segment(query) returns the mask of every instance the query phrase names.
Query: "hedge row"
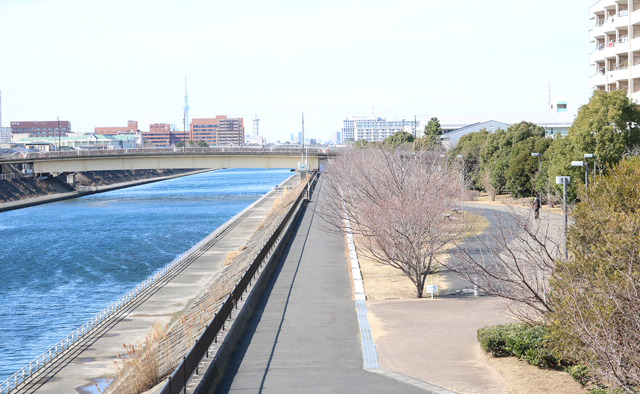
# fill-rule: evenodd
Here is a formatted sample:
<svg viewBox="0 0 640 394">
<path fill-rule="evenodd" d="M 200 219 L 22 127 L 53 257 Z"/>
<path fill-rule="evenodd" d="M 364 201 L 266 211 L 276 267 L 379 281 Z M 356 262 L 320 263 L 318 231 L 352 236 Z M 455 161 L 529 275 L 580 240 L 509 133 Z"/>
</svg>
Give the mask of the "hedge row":
<svg viewBox="0 0 640 394">
<path fill-rule="evenodd" d="M 506 324 L 490 327 L 486 327 L 478 329 L 477 334 L 478 339 L 483 350 L 497 357 L 514 356 L 533 365 L 544 368 L 558 366 L 560 363 L 547 347 L 547 334 L 543 326 L 534 326 L 532 327 L 521 324 Z"/>
</svg>

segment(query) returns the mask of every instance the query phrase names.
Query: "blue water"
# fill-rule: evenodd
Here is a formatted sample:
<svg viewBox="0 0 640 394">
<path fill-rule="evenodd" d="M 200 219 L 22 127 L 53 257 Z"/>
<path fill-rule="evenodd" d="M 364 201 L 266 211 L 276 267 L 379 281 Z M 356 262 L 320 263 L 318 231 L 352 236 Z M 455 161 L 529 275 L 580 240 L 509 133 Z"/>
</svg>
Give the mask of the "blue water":
<svg viewBox="0 0 640 394">
<path fill-rule="evenodd" d="M 0 382 L 70 333 L 100 311 L 177 257 L 214 230 L 292 174 L 287 170 L 221 170 L 34 207 L 0 213 Z"/>
</svg>

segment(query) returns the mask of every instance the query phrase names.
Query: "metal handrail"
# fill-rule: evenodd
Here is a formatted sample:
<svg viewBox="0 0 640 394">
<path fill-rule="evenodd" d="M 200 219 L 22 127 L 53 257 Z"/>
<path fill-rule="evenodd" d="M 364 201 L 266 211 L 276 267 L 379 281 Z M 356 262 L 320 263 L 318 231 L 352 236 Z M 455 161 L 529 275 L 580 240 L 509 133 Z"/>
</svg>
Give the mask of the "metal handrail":
<svg viewBox="0 0 640 394">
<path fill-rule="evenodd" d="M 72 347 L 75 343 L 81 339 L 95 327 L 119 311 L 144 291 L 168 274 L 186 258 L 218 234 L 217 230 L 209 235 L 185 252 L 179 256 L 155 274 L 141 283 L 135 288 L 97 314 L 87 322 L 63 339 L 31 361 L 0 384 L 0 394 L 7 394 L 16 388 L 28 378 L 54 360 L 61 354 Z"/>
<path fill-rule="evenodd" d="M 284 234 L 285 228 L 297 207 L 305 197 L 309 198 L 310 194 L 313 190 L 313 186 L 317 180 L 318 174 L 316 173 L 313 178 L 309 179 L 292 206 L 244 274 L 206 327 L 171 375 L 158 394 L 180 393 L 186 386 L 191 377 L 196 371 L 201 360 L 207 354 L 207 350 L 211 345 L 231 313 L 237 301 L 245 291 L 263 261 L 267 258 L 274 247 L 278 247 L 277 242 Z"/>
<path fill-rule="evenodd" d="M 32 173 L 3 173 L 5 174 L 0 174 L 0 179 L 12 179 L 19 178 L 34 177 L 34 174 Z"/>
</svg>

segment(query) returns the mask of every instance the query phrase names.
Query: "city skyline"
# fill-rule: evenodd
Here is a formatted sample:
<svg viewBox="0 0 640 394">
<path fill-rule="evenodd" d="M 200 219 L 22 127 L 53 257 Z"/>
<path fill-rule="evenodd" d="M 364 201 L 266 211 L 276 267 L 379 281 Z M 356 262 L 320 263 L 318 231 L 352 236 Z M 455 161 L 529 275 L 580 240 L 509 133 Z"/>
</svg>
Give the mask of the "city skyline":
<svg viewBox="0 0 640 394">
<path fill-rule="evenodd" d="M 305 113 L 305 135 L 311 138 L 330 139 L 345 117 L 375 115 L 391 120 L 445 114 L 504 113 L 545 113 L 548 95 L 547 86 L 551 82 L 551 96 L 564 95 L 576 110 L 589 99 L 589 53 L 593 48 L 584 37 L 591 25 L 587 15 L 591 4 L 580 1 L 553 2 L 545 1 L 514 6 L 512 2 L 497 0 L 487 4 L 462 0 L 453 8 L 443 2 L 399 1 L 297 3 L 291 1 L 249 2 L 239 5 L 202 1 L 186 1 L 182 3 L 141 1 L 131 4 L 120 0 L 98 3 L 64 0 L 51 2 L 10 0 L 0 5 L 0 13 L 5 16 L 0 32 L 6 39 L 0 69 L 4 127 L 13 121 L 69 119 L 77 132 L 92 132 L 94 127 L 118 126 L 135 119 L 144 130 L 152 123 L 174 123 L 181 129 L 184 103 L 184 75 L 188 77 L 189 118 L 207 117 L 219 114 L 250 119 L 257 113 L 261 118 L 260 133 L 270 141 L 285 140 L 301 129 L 301 112 Z"/>
</svg>

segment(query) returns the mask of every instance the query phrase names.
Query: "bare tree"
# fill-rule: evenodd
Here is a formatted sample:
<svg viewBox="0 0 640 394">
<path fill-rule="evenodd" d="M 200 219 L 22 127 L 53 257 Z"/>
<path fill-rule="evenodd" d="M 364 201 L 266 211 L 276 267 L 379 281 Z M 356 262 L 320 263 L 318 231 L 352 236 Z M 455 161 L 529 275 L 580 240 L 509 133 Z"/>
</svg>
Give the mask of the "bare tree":
<svg viewBox="0 0 640 394">
<path fill-rule="evenodd" d="M 453 260 L 446 266 L 476 286 L 487 294 L 504 298 L 511 301 L 509 309 L 512 314 L 522 321 L 531 323 L 539 320 L 546 313 L 552 311 L 552 306 L 547 296 L 549 291 L 549 280 L 556 264 L 555 260 L 560 258 L 563 250 L 562 231 L 562 221 L 554 216 L 546 215 L 537 220 L 533 219 L 532 210 L 525 210 L 508 205 L 505 214 L 497 214 L 494 224 L 483 234 L 477 234 L 471 239 L 458 243 Z"/>
<path fill-rule="evenodd" d="M 451 166 L 440 157 L 441 151 L 415 151 L 399 150 L 392 152 L 380 149 L 345 150 L 325 167 L 324 187 L 329 189 L 325 199 L 320 199 L 318 213 L 330 229 L 345 232 L 345 217 L 350 221 L 351 228 L 358 241 L 358 252 L 375 261 L 401 270 L 414 284 L 417 298 L 422 298 L 425 281 L 438 259 L 455 238 L 468 226 L 460 220 L 452 219 L 451 212 L 460 196 L 461 178 L 459 169 Z"/>
</svg>

